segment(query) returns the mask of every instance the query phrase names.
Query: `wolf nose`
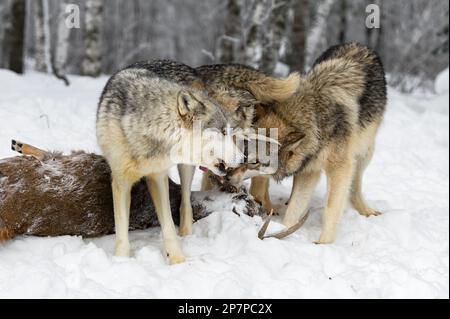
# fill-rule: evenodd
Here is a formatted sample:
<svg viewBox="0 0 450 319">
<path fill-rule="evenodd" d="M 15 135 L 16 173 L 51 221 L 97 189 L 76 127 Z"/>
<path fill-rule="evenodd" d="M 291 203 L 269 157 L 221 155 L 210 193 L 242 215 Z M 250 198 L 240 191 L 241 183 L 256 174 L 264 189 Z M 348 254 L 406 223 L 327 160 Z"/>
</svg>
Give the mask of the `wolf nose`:
<svg viewBox="0 0 450 319">
<path fill-rule="evenodd" d="M 217 167 L 220 172 L 225 173 L 227 172 L 225 162 L 221 159 L 219 159 L 218 162 Z"/>
</svg>

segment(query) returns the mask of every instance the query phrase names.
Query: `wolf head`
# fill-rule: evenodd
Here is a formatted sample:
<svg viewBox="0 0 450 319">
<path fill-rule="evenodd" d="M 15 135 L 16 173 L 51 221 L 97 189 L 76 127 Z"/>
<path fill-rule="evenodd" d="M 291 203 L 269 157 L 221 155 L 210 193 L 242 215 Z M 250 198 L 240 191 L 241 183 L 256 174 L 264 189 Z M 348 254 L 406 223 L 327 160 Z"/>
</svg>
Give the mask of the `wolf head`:
<svg viewBox="0 0 450 319">
<path fill-rule="evenodd" d="M 177 99 L 177 103 L 178 113 L 182 121 L 184 128 L 192 129 L 194 122 L 201 122 L 203 129 L 215 128 L 223 132 L 230 123 L 230 118 L 228 118 L 226 112 L 221 108 L 219 104 L 210 98 L 201 91 L 190 89 L 184 89 L 179 91 Z"/>
<path fill-rule="evenodd" d="M 243 155 L 237 147 L 232 137 L 232 132 L 236 125 L 236 120 L 231 116 L 231 112 L 221 107 L 221 105 L 209 97 L 202 91 L 189 88 L 180 90 L 177 99 L 177 110 L 183 126 L 179 147 L 185 159 L 187 154 L 191 159 L 182 161 L 206 167 L 217 175 L 224 175 L 229 167 L 236 167 L 242 160 Z"/>
<path fill-rule="evenodd" d="M 234 128 L 246 129 L 251 127 L 253 120 L 255 107 L 259 103 L 252 93 L 246 90 L 227 88 L 220 86 L 213 85 L 208 87 L 208 95 L 210 96 L 220 104 L 226 112 L 230 121 L 230 125 Z"/>
</svg>

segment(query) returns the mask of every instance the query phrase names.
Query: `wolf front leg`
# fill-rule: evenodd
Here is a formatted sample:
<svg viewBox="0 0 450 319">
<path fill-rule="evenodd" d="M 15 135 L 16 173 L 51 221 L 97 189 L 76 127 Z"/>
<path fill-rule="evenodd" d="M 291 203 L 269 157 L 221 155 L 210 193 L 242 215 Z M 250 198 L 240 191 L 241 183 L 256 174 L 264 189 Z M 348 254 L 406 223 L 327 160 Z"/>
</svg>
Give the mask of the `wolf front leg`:
<svg viewBox="0 0 450 319">
<path fill-rule="evenodd" d="M 191 202 L 191 192 L 192 182 L 195 170 L 195 166 L 187 165 L 183 164 L 179 164 L 178 169 L 180 177 L 181 187 L 181 195 L 180 218 L 180 229 L 179 231 L 181 236 L 189 235 L 192 233 L 193 219 L 193 214 Z"/>
<path fill-rule="evenodd" d="M 113 174 L 112 183 L 113 198 L 114 208 L 114 213 L 116 237 L 116 241 L 115 256 L 123 256 L 127 257 L 130 256 L 130 247 L 128 235 L 129 225 L 130 208 L 131 198 L 131 192 L 132 182 L 131 182 L 125 178 Z"/>
<path fill-rule="evenodd" d="M 327 202 L 323 218 L 322 232 L 320 238 L 316 243 L 321 244 L 333 243 L 335 239 L 338 224 L 349 200 L 349 195 L 352 182 L 353 166 L 353 162 L 352 158 L 347 158 L 347 159 L 330 164 L 326 169 L 328 194 L 327 195 Z"/>
<path fill-rule="evenodd" d="M 285 216 L 283 220 L 283 224 L 287 227 L 291 227 L 299 222 L 306 212 L 315 188 L 320 178 L 320 171 L 316 171 L 317 172 L 297 173 L 294 177 L 293 186 L 287 210 Z"/>
<path fill-rule="evenodd" d="M 177 264 L 185 261 L 185 257 L 180 248 L 177 237 L 176 229 L 173 220 L 170 207 L 168 177 L 167 172 L 152 174 L 147 177 L 147 184 L 156 209 L 157 215 L 161 226 L 165 248 L 170 264 Z"/>
</svg>

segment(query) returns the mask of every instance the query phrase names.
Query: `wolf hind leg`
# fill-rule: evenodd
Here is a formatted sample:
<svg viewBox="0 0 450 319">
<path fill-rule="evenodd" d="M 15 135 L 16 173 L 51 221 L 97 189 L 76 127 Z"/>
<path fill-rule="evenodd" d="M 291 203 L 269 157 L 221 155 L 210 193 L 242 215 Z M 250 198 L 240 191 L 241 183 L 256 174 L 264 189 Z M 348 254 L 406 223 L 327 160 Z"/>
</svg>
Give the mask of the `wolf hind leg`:
<svg viewBox="0 0 450 319">
<path fill-rule="evenodd" d="M 362 157 L 357 158 L 355 164 L 354 173 L 351 191 L 351 202 L 353 207 L 357 210 L 359 214 L 367 217 L 380 215 L 381 213 L 369 207 L 363 196 L 362 192 L 362 188 L 363 176 L 364 172 L 371 160 L 373 156 L 374 150 L 373 144 Z"/>
<path fill-rule="evenodd" d="M 180 218 L 180 227 L 179 232 L 181 236 L 189 235 L 192 233 L 193 221 L 193 213 L 191 201 L 191 190 L 193 178 L 195 170 L 195 166 L 181 164 L 178 165 L 178 169 L 180 177 L 181 187 L 181 195 Z"/>
<path fill-rule="evenodd" d="M 166 252 L 169 260 L 170 264 L 177 264 L 185 261 L 185 257 L 178 242 L 177 234 L 170 207 L 168 177 L 167 172 L 161 172 L 163 173 L 158 173 L 147 176 L 147 184 L 156 209 L 158 219 L 160 223 Z"/>
</svg>

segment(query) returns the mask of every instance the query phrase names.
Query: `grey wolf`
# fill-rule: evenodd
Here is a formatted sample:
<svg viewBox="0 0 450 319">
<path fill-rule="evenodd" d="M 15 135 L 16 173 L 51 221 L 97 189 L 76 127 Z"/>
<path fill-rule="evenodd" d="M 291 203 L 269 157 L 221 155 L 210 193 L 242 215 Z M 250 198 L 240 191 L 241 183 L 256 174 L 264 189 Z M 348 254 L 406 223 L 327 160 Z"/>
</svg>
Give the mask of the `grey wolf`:
<svg viewBox="0 0 450 319">
<path fill-rule="evenodd" d="M 363 197 L 362 190 L 363 174 L 374 153 L 376 135 L 383 119 L 387 101 L 386 81 L 382 63 L 377 54 L 368 48 L 357 43 L 350 43 L 332 47 L 319 57 L 310 71 L 301 78 L 297 92 L 290 98 L 282 102 L 274 102 L 260 108 L 254 126 L 266 128 L 278 128 L 279 141 L 281 145 L 278 154 L 278 169 L 270 176 L 279 181 L 289 176 L 294 176 L 292 192 L 283 222 L 288 227 L 295 225 L 305 214 L 314 190 L 323 170 L 327 174 L 328 194 L 323 220 L 322 232 L 317 243 L 331 243 L 335 240 L 338 223 L 349 199 L 356 210 L 363 216 L 375 216 L 380 213 L 369 206 Z M 252 179 L 250 192 L 269 209 L 271 208 L 269 193 L 269 181 L 267 176 L 260 176 Z M 231 176 L 236 171 L 242 175 L 238 170 L 231 170 Z"/>
<path fill-rule="evenodd" d="M 211 158 L 204 162 L 196 163 L 172 162 L 170 155 L 172 149 L 192 135 L 195 121 L 201 121 L 203 128 L 214 128 L 222 135 L 230 121 L 229 114 L 202 90 L 179 80 L 171 70 L 179 68 L 178 64 L 168 64 L 167 61 L 132 65 L 118 72 L 110 78 L 101 96 L 97 114 L 97 139 L 112 172 L 112 184 L 116 225 L 116 255 L 128 256 L 130 251 L 128 237 L 128 221 L 130 201 L 130 192 L 133 184 L 141 178 L 145 176 L 156 208 L 161 225 L 166 250 L 170 263 L 179 263 L 185 260 L 177 239 L 175 227 L 170 212 L 170 206 L 167 171 L 172 166 L 177 164 L 204 165 L 217 174 L 224 174 L 228 159 L 218 158 Z M 181 209 L 181 230 L 185 230 L 185 234 L 190 232 L 192 227 L 192 209 L 190 203 L 190 186 L 192 179 L 192 169 L 184 170 L 184 166 L 180 166 L 180 173 L 183 201 Z"/>
</svg>

